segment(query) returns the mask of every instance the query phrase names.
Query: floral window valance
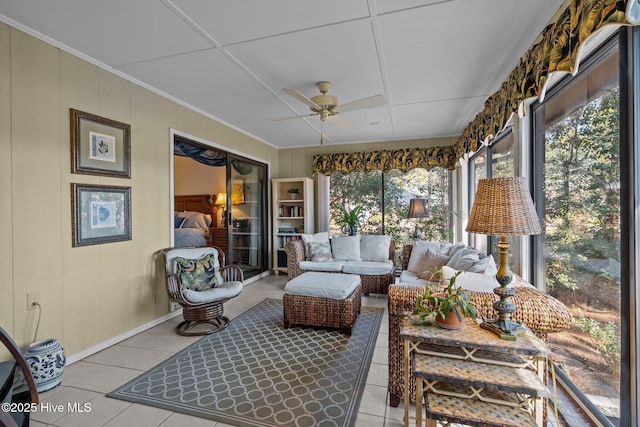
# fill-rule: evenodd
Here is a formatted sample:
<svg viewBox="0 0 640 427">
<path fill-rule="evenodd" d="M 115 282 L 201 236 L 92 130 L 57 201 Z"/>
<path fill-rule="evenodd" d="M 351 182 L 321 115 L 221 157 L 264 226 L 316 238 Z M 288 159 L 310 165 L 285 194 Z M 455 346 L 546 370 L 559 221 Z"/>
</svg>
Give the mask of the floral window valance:
<svg viewBox="0 0 640 427">
<path fill-rule="evenodd" d="M 503 129 L 510 118 L 525 100 L 536 96 L 542 101 L 544 97 L 545 85 L 551 73 L 558 71 L 576 73 L 578 66 L 579 49 L 590 36 L 607 25 L 638 25 L 640 21 L 640 3 L 636 0 L 573 0 L 555 21 L 543 30 L 540 41 L 529 49 L 497 92 L 486 101 L 484 109 L 469 123 L 453 146 L 367 152 L 314 155 L 312 171 L 328 175 L 335 171 L 344 172 L 381 170 L 385 172 L 394 169 L 405 171 L 418 167 L 427 168 L 440 167 L 454 169 L 456 161 L 468 153 L 476 151 L 482 142 L 495 136 Z"/>
<path fill-rule="evenodd" d="M 346 173 L 357 171 L 367 172 L 381 169 L 385 173 L 395 169 L 405 172 L 414 168 L 421 168 L 430 169 L 436 167 L 441 167 L 454 170 L 457 158 L 454 145 L 426 148 L 413 148 L 390 150 L 383 150 L 367 152 L 339 153 L 320 154 L 313 157 L 312 172 L 328 175 L 336 171 Z"/>
</svg>

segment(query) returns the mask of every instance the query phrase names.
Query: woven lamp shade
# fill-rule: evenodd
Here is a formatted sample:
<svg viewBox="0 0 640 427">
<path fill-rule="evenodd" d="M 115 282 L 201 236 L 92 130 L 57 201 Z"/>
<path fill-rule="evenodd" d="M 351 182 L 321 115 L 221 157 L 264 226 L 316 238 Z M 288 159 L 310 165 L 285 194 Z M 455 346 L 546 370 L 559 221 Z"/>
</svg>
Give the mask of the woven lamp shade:
<svg viewBox="0 0 640 427">
<path fill-rule="evenodd" d="M 466 231 L 474 233 L 498 236 L 532 235 L 541 233 L 541 226 L 531 197 L 524 178 L 520 177 L 510 177 L 508 178 L 501 178 L 481 179 L 477 188 Z"/>
</svg>

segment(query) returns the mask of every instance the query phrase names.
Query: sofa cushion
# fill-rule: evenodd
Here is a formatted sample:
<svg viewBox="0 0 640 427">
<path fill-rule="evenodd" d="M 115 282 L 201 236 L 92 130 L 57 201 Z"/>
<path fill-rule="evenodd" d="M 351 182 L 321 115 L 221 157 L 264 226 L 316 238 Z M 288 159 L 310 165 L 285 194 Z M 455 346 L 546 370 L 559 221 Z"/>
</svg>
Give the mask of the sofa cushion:
<svg viewBox="0 0 640 427">
<path fill-rule="evenodd" d="M 332 238 L 331 241 L 332 255 L 335 260 L 350 261 L 361 261 L 360 249 L 361 235 L 357 235 L 355 236 L 337 236 Z"/>
<path fill-rule="evenodd" d="M 309 242 L 305 243 L 306 249 L 309 256 L 309 260 L 313 262 L 325 262 L 332 261 L 332 257 L 330 243 Z"/>
<path fill-rule="evenodd" d="M 359 275 L 341 274 L 330 274 L 318 272 L 306 272 L 287 282 L 284 289 L 287 294 L 313 296 L 334 299 L 346 299 L 360 285 L 361 281 Z"/>
<path fill-rule="evenodd" d="M 383 262 L 389 259 L 389 248 L 391 241 L 391 237 L 384 235 L 361 235 L 360 254 L 362 261 L 374 261 Z"/>
<path fill-rule="evenodd" d="M 425 286 L 429 282 L 425 279 L 420 278 L 417 274 L 407 270 L 403 270 L 400 275 L 399 280 L 399 284 L 403 285 L 407 284 L 408 285 L 418 285 Z"/>
<path fill-rule="evenodd" d="M 232 298 L 240 294 L 243 288 L 243 283 L 239 281 L 231 281 L 222 283 L 218 286 L 209 290 L 203 291 L 183 290 L 183 294 L 188 301 L 195 303 L 207 302 Z"/>
<path fill-rule="evenodd" d="M 456 279 L 456 285 L 464 289 L 477 292 L 485 292 L 492 293 L 494 288 L 499 286 L 499 285 L 494 275 L 490 275 L 463 271 Z M 447 266 L 442 266 L 442 280 L 447 281 L 456 274 L 459 270 L 454 269 Z"/>
<path fill-rule="evenodd" d="M 342 265 L 342 273 L 352 274 L 375 275 L 383 275 L 392 273 L 394 268 L 393 262 L 389 259 L 384 262 L 364 261 L 347 261 Z"/>
<path fill-rule="evenodd" d="M 299 269 L 306 271 L 313 271 L 334 272 L 338 273 L 342 271 L 342 267 L 345 261 L 333 261 L 323 262 L 303 261 L 299 262 Z"/>
</svg>

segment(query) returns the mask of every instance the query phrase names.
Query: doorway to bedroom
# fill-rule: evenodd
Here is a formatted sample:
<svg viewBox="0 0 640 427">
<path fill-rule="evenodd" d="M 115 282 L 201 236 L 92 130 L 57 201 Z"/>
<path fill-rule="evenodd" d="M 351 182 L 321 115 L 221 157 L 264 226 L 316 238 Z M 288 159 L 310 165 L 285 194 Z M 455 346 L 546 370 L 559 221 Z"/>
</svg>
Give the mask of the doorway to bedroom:
<svg viewBox="0 0 640 427">
<path fill-rule="evenodd" d="M 240 266 L 246 279 L 257 275 L 268 270 L 268 243 L 264 237 L 268 236 L 267 225 L 267 165 L 258 161 L 173 133 L 173 185 L 174 221 L 172 237 L 174 246 L 196 246 L 211 245 L 219 247 L 225 253 L 227 264 L 234 264 Z"/>
</svg>

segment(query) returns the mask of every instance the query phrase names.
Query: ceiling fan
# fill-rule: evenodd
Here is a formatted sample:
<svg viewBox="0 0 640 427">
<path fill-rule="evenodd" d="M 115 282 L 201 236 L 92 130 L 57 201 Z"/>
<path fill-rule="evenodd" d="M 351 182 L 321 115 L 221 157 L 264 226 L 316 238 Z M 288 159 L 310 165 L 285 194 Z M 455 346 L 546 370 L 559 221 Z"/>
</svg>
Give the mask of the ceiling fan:
<svg viewBox="0 0 640 427">
<path fill-rule="evenodd" d="M 337 97 L 328 94 L 331 83 L 327 81 L 321 81 L 316 84 L 321 94 L 308 98 L 296 89 L 282 89 L 283 91 L 307 105 L 308 105 L 313 113 L 304 115 L 281 118 L 273 121 L 279 121 L 319 115 L 322 122 L 341 113 L 362 109 L 380 107 L 386 105 L 386 101 L 384 96 L 379 94 L 353 101 L 340 105 Z"/>
</svg>

